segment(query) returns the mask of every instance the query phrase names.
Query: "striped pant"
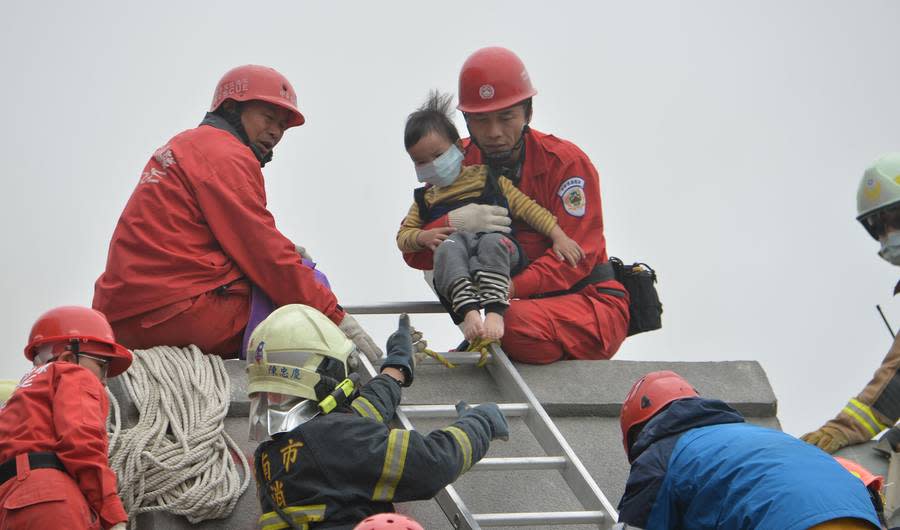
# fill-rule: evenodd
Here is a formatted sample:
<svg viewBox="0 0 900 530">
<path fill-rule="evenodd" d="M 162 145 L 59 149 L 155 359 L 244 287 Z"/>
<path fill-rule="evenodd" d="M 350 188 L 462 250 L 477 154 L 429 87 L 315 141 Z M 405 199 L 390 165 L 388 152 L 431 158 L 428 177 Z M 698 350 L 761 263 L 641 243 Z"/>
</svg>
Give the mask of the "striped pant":
<svg viewBox="0 0 900 530">
<path fill-rule="evenodd" d="M 478 233 L 456 232 L 440 244 L 434 254 L 434 278 L 435 288 L 445 299 L 449 300 L 455 313 L 463 315 L 470 310 L 481 307 L 488 311 L 503 313 L 509 304 L 508 297 L 511 267 L 519 261 L 519 252 L 517 246 L 507 235 L 500 233 Z"/>
</svg>

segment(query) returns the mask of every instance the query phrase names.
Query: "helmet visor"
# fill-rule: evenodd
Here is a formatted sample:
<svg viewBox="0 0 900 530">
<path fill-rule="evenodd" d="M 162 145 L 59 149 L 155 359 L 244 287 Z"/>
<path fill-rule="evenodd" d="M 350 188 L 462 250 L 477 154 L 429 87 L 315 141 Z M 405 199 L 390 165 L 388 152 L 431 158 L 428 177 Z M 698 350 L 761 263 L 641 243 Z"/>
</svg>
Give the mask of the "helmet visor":
<svg viewBox="0 0 900 530">
<path fill-rule="evenodd" d="M 318 415 L 320 411 L 315 401 L 283 394 L 264 392 L 258 392 L 251 396 L 249 421 L 250 425 L 249 436 L 250 440 L 259 442 L 266 441 L 276 434 L 291 431 Z"/>
<path fill-rule="evenodd" d="M 883 236 L 889 231 L 896 230 L 900 230 L 900 207 L 893 207 L 883 209 L 875 212 L 863 218 L 862 222 L 871 235 L 877 239 Z"/>
</svg>

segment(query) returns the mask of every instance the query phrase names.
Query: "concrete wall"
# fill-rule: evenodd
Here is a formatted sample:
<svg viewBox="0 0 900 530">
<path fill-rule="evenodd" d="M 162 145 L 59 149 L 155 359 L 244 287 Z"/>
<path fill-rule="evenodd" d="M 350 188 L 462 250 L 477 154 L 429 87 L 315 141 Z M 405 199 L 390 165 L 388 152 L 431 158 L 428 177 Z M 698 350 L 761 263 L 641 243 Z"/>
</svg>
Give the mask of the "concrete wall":
<svg viewBox="0 0 900 530">
<path fill-rule="evenodd" d="M 723 399 L 745 414 L 749 420 L 769 427 L 780 428 L 776 415 L 777 403 L 766 375 L 758 363 L 747 361 L 696 363 L 609 361 L 569 361 L 546 366 L 518 365 L 520 372 L 610 501 L 616 505 L 623 492 L 628 466 L 621 443 L 618 415 L 624 397 L 633 382 L 642 375 L 652 370 L 671 369 L 686 377 L 705 396 Z M 522 471 L 489 473 L 473 471 L 457 480 L 456 489 L 474 513 L 499 512 L 580 510 L 580 506 L 556 471 Z M 466 366 L 450 370 L 430 363 L 417 369 L 415 384 L 404 392 L 404 404 L 445 404 L 464 399 L 472 403 L 487 401 L 504 402 L 503 394 L 484 369 Z M 254 529 L 259 512 L 253 484 L 240 500 L 232 516 L 224 521 L 211 521 L 192 526 L 182 517 L 161 513 L 142 515 L 138 521 L 141 530 L 196 528 L 205 529 Z M 249 458 L 256 445 L 247 440 L 247 419 L 249 404 L 246 395 L 246 378 L 241 361 L 226 361 L 232 380 L 232 403 L 225 427 Z M 541 448 L 520 419 L 510 420 L 511 441 L 493 443 L 488 456 L 544 456 Z M 435 501 L 398 504 L 398 511 L 410 514 L 430 529 L 452 529 Z M 126 422 L 134 421 L 135 409 L 129 406 L 120 386 L 114 383 L 110 387 L 124 405 Z M 447 420 L 415 421 L 417 429 L 425 431 L 444 426 Z M 592 528 L 587 526 L 570 526 L 569 528 Z"/>
</svg>

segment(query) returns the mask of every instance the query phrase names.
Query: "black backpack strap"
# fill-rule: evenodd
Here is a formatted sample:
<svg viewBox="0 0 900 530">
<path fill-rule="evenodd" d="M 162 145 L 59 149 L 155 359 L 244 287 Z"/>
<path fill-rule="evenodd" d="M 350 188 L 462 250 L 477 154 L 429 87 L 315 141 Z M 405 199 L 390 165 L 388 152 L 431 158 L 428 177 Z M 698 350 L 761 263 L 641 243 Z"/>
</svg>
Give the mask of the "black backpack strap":
<svg viewBox="0 0 900 530">
<path fill-rule="evenodd" d="M 414 190 L 414 199 L 419 211 L 419 218 L 422 220 L 423 224 L 427 224 L 428 220 L 429 207 L 428 206 L 425 199 L 425 193 L 429 186 L 423 186 Z"/>
</svg>

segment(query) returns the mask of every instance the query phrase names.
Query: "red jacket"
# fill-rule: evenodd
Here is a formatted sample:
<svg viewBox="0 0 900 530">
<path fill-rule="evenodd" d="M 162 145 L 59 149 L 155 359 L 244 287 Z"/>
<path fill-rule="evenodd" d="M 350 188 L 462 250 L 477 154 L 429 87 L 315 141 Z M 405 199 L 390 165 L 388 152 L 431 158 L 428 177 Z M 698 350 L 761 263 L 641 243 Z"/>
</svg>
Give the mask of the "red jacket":
<svg viewBox="0 0 900 530">
<path fill-rule="evenodd" d="M 588 275 L 595 265 L 608 261 L 603 226 L 599 179 L 598 173 L 585 153 L 572 143 L 531 129 L 525 138 L 525 159 L 518 188 L 557 217 L 559 226 L 583 248 L 586 257 L 575 267 L 559 261 L 552 252 L 552 241 L 522 222 L 513 221 L 515 236 L 529 258 L 530 265 L 513 279 L 515 297 L 526 298 L 535 294 L 566 290 Z M 411 267 L 422 269 L 433 269 L 431 250 L 403 254 L 404 258 Z M 464 165 L 483 164 L 480 150 L 467 139 Z M 429 224 L 426 228 L 449 226 L 446 216 Z"/>
<path fill-rule="evenodd" d="M 53 362 L 33 369 L 25 375 L 5 405 L 0 408 L 0 463 L 15 458 L 17 454 L 47 451 L 54 452 L 78 485 L 91 507 L 98 513 L 105 528 L 127 520 L 127 515 L 117 494 L 116 475 L 108 466 L 108 445 L 106 425 L 109 404 L 105 389 L 97 377 L 85 368 L 71 363 Z"/>
<path fill-rule="evenodd" d="M 345 315 L 331 291 L 315 281 L 313 270 L 303 264 L 291 241 L 276 228 L 273 216 L 267 209 L 264 181 L 259 162 L 249 148 L 229 132 L 209 125 L 202 125 L 176 136 L 155 152 L 145 167 L 141 177 L 119 220 L 110 244 L 106 270 L 96 282 L 93 306 L 114 322 L 196 296 L 243 277 L 262 289 L 277 306 L 293 303 L 303 303 L 318 309 L 338 324 Z"/>
</svg>

